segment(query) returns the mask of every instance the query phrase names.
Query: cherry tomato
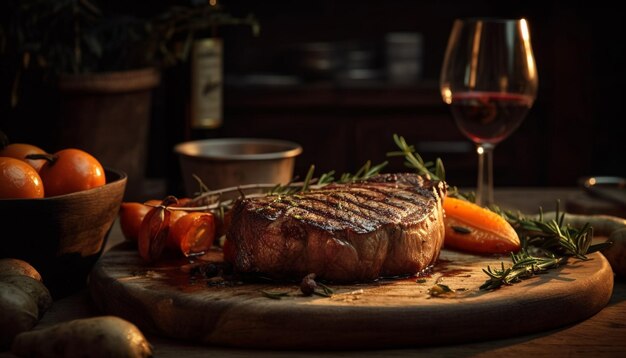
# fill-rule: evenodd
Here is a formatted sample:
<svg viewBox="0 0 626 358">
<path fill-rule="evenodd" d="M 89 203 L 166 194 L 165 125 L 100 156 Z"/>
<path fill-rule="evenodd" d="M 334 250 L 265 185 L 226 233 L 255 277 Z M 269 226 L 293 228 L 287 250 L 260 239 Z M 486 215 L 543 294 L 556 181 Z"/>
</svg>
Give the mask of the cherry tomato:
<svg viewBox="0 0 626 358">
<path fill-rule="evenodd" d="M 216 230 L 215 218 L 213 214 L 205 212 L 192 212 L 179 218 L 171 227 L 168 238 L 169 247 L 175 248 L 186 256 L 204 253 L 212 246 L 215 238 Z"/>
<path fill-rule="evenodd" d="M 0 199 L 28 198 L 44 198 L 44 189 L 43 182 L 36 170 L 24 161 L 15 158 L 7 157 L 0 157 Z"/>
<path fill-rule="evenodd" d="M 80 149 L 68 148 L 59 151 L 52 155 L 49 155 L 45 164 L 41 168 L 39 173 L 44 184 L 46 197 L 61 195 L 90 189 L 104 185 L 106 182 L 105 172 L 100 162 L 94 157 L 88 153 Z"/>
<path fill-rule="evenodd" d="M 162 202 L 159 200 L 150 200 L 144 203 L 134 202 L 123 202 L 120 207 L 119 216 L 121 230 L 126 240 L 133 241 L 137 241 L 141 224 L 146 214 L 150 211 L 154 205 L 158 205 Z M 149 204 L 153 206 L 145 205 Z"/>
<path fill-rule="evenodd" d="M 44 150 L 34 145 L 23 143 L 12 143 L 5 146 L 0 152 L 0 156 L 5 157 L 10 157 L 14 158 L 19 159 L 26 162 L 38 171 L 39 171 L 45 162 L 45 159 L 27 159 L 26 156 L 33 154 L 47 154 Z"/>
</svg>

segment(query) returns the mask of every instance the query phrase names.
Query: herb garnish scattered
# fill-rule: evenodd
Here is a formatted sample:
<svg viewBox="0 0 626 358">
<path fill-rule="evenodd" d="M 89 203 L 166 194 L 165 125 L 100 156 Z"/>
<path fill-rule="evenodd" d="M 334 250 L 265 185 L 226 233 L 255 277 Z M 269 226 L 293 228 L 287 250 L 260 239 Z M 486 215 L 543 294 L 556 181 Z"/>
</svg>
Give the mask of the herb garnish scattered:
<svg viewBox="0 0 626 358">
<path fill-rule="evenodd" d="M 442 295 L 454 293 L 454 289 L 453 291 L 449 286 L 439 283 L 435 283 L 428 291 L 431 297 L 437 297 Z"/>
</svg>

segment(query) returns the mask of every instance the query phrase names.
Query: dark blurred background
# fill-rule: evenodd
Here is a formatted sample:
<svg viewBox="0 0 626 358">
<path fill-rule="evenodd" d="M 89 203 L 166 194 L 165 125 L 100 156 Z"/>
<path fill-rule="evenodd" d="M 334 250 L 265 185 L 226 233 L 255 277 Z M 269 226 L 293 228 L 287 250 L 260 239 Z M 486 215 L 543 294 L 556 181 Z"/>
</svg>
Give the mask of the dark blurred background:
<svg viewBox="0 0 626 358">
<path fill-rule="evenodd" d="M 456 128 L 439 95 L 438 77 L 452 21 L 458 17 L 525 17 L 529 23 L 539 76 L 539 90 L 537 100 L 521 127 L 495 149 L 495 186 L 575 186 L 580 177 L 588 175 L 626 176 L 626 131 L 623 124 L 625 100 L 625 15 L 607 1 L 596 1 L 592 7 L 565 1 L 356 1 L 308 0 L 276 1 L 222 0 L 221 5 L 233 15 L 254 14 L 260 23 L 260 36 L 253 36 L 249 28 L 225 27 L 218 31 L 224 45 L 223 125 L 217 129 L 197 131 L 189 127 L 186 92 L 189 85 L 184 63 L 163 71 L 161 84 L 153 91 L 153 98 L 146 177 L 162 183 L 170 193 L 179 193 L 181 188 L 177 158 L 172 151 L 173 145 L 186 140 L 208 137 L 263 137 L 287 139 L 301 143 L 305 152 L 296 160 L 296 174 L 303 176 L 312 163 L 321 171 L 356 171 L 367 159 L 377 163 L 387 159 L 385 153 L 395 149 L 391 135 L 397 132 L 413 144 L 427 161 L 441 156 L 446 166 L 448 183 L 460 186 L 475 186 L 477 164 L 473 146 Z M 38 101 L 18 110 L 2 105 L 1 120 L 15 141 L 39 141 L 44 147 L 46 137 L 32 124 L 53 122 L 55 99 L 44 87 L 39 87 Z M 407 39 L 418 50 L 414 78 L 396 78 L 390 71 L 396 63 L 389 57 L 388 44 Z M 148 17 L 173 4 L 190 5 L 185 1 L 166 1 L 134 2 L 114 0 L 102 4 L 102 10 Z M 402 160 L 394 158 L 386 171 L 403 170 Z"/>
</svg>

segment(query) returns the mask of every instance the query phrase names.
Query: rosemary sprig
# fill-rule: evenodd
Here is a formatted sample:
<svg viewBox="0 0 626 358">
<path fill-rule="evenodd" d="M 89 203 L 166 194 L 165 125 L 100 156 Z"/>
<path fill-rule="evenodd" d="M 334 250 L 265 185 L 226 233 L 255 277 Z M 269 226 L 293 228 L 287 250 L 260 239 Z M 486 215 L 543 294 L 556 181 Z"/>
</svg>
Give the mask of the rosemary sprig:
<svg viewBox="0 0 626 358">
<path fill-rule="evenodd" d="M 222 212 L 232 206 L 235 200 L 223 200 L 223 196 L 239 192 L 239 198 L 245 197 L 273 195 L 285 196 L 294 195 L 315 189 L 319 189 L 326 185 L 333 183 L 351 183 L 368 179 L 380 173 L 383 168 L 389 163 L 386 161 L 372 167 L 371 161 L 367 161 L 355 174 L 345 173 L 341 175 L 339 179 L 334 179 L 334 171 L 324 173 L 318 178 L 314 178 L 315 166 L 311 165 L 303 182 L 291 182 L 285 185 L 267 184 L 250 184 L 208 191 L 205 185 L 201 183 L 200 178 L 196 177 L 194 178 L 199 181 L 203 193 L 193 198 L 188 207 L 172 207 L 171 210 L 180 210 L 195 211 L 204 210 L 216 212 Z"/>
<path fill-rule="evenodd" d="M 418 174 L 423 175 L 430 179 L 445 181 L 445 170 L 441 159 L 437 158 L 435 162 L 425 162 L 422 158 L 416 151 L 413 145 L 408 145 L 404 137 L 394 134 L 393 137 L 395 144 L 401 150 L 387 153 L 387 156 L 391 157 L 398 156 L 404 156 L 406 166 L 417 170 Z"/>
<path fill-rule="evenodd" d="M 504 285 L 509 285 L 543 272 L 560 266 L 567 262 L 568 256 L 557 256 L 546 250 L 542 256 L 535 256 L 530 254 L 528 248 L 524 247 L 517 253 L 512 253 L 511 258 L 513 265 L 506 269 L 502 261 L 500 269 L 488 267 L 482 270 L 490 277 L 484 284 L 479 287 L 483 290 L 491 290 L 499 288 Z"/>
<path fill-rule="evenodd" d="M 541 209 L 538 219 L 525 216 L 520 213 L 515 214 L 501 209 L 496 206 L 489 208 L 504 217 L 514 228 L 522 241 L 522 249 L 517 253 L 511 253 L 512 266 L 506 269 L 502 261 L 500 269 L 489 267 L 483 270 L 490 278 L 479 288 L 487 290 L 495 289 L 505 285 L 509 285 L 543 272 L 564 265 L 570 257 L 582 260 L 588 260 L 587 254 L 602 250 L 608 247 L 611 243 L 604 243 L 592 245 L 593 235 L 593 229 L 588 222 L 580 229 L 569 226 L 565 220 L 565 213 L 560 212 L 559 204 L 557 200 L 555 218 L 549 220 L 545 218 Z"/>
<path fill-rule="evenodd" d="M 611 244 L 603 243 L 592 245 L 593 237 L 593 229 L 588 222 L 581 228 L 575 228 L 566 223 L 565 217 L 565 213 L 560 211 L 560 202 L 557 200 L 555 215 L 554 219 L 547 219 L 540 207 L 540 213 L 538 218 L 528 217 L 520 213 L 514 214 L 512 212 L 500 209 L 496 206 L 489 208 L 504 217 L 514 228 L 518 233 L 518 235 L 526 241 L 528 245 L 550 251 L 563 256 L 571 256 L 581 260 L 587 260 L 587 254 L 602 250 L 608 247 Z"/>
<path fill-rule="evenodd" d="M 345 173 L 341 175 L 339 179 L 334 178 L 335 171 L 331 171 L 321 174 L 319 178 L 315 179 L 314 176 L 315 166 L 311 165 L 303 182 L 299 183 L 291 183 L 284 186 L 278 185 L 267 194 L 274 194 L 289 195 L 306 192 L 312 189 L 318 189 L 326 185 L 333 183 L 337 183 L 341 184 L 352 183 L 368 179 L 380 173 L 380 171 L 389 163 L 386 161 L 374 166 L 371 165 L 371 161 L 367 161 L 355 174 Z"/>
</svg>

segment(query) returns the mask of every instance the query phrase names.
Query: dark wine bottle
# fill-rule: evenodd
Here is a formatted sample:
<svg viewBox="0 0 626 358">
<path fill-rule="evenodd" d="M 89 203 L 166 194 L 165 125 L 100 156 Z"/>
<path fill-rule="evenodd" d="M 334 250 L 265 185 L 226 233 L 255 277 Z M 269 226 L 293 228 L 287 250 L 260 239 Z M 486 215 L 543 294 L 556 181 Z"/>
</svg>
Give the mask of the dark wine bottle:
<svg viewBox="0 0 626 358">
<path fill-rule="evenodd" d="M 214 37 L 194 39 L 191 53 L 190 67 L 189 122 L 191 139 L 200 139 L 213 138 L 219 136 L 219 130 L 222 126 L 223 116 L 223 48 L 221 39 Z"/>
</svg>

